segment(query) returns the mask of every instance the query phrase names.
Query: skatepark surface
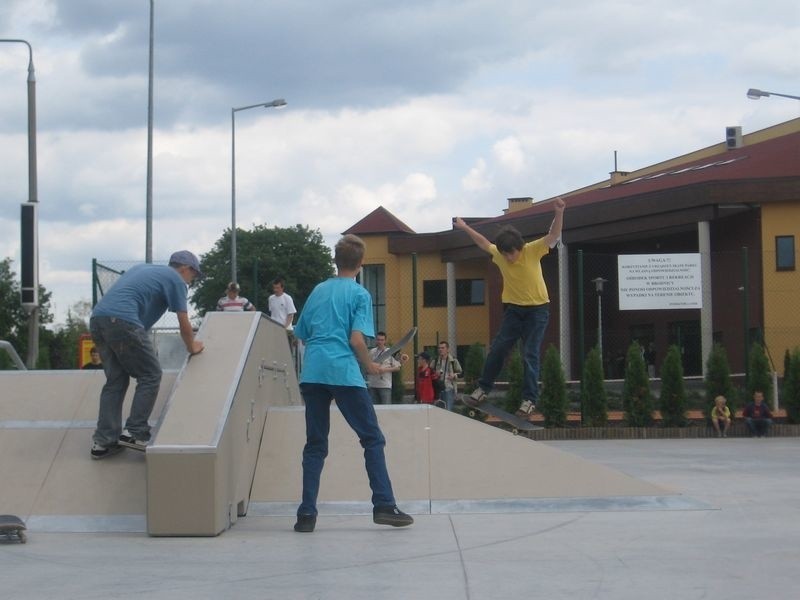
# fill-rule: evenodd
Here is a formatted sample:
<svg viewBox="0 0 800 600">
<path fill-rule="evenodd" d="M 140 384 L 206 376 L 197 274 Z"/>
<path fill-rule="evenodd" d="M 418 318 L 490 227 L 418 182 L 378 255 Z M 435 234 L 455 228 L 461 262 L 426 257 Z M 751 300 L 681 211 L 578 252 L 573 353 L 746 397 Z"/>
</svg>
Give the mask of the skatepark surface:
<svg viewBox="0 0 800 600">
<path fill-rule="evenodd" d="M 800 440 L 789 438 L 764 439 L 593 441 L 552 442 L 547 445 L 694 498 L 702 508 L 691 510 L 624 510 L 607 506 L 577 510 L 555 503 L 539 512 L 471 514 L 415 514 L 416 524 L 403 530 L 379 527 L 366 515 L 320 516 L 314 534 L 293 533 L 293 516 L 246 516 L 218 538 L 153 538 L 141 532 L 65 533 L 31 530 L 27 544 L 0 543 L 0 568 L 3 572 L 2 597 L 9 599 L 81 598 L 216 599 L 222 598 L 327 599 L 395 598 L 399 599 L 594 598 L 718 598 L 723 599 L 792 598 L 798 596 L 797 565 L 800 560 L 800 472 L 797 468 Z M 517 471 L 507 477 L 526 477 Z"/>
</svg>

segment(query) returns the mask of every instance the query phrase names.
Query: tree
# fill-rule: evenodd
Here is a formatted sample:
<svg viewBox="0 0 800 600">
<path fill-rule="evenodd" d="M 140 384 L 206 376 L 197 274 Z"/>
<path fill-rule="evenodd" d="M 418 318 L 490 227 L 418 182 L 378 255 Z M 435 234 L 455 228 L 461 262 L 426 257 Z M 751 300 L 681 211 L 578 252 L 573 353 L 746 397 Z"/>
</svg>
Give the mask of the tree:
<svg viewBox="0 0 800 600">
<path fill-rule="evenodd" d="M 748 391 L 748 399 L 751 399 L 755 390 L 759 390 L 763 391 L 765 399 L 767 402 L 771 399 L 773 394 L 771 371 L 768 359 L 762 345 L 754 343 L 751 348 L 749 356 Z"/>
<path fill-rule="evenodd" d="M 594 347 L 588 355 L 584 365 L 581 386 L 581 402 L 584 424 L 589 427 L 598 427 L 606 425 L 608 417 L 608 404 L 604 381 L 601 355 L 598 348 Z"/>
<path fill-rule="evenodd" d="M 661 390 L 659 402 L 663 425 L 669 427 L 680 427 L 686 425 L 686 416 L 687 402 L 684 381 L 684 376 L 681 358 L 680 349 L 675 345 L 671 345 L 662 364 L 660 373 L 661 381 Z"/>
<path fill-rule="evenodd" d="M 648 426 L 652 424 L 653 403 L 649 385 L 649 380 L 644 361 L 641 347 L 635 340 L 629 347 L 626 357 L 625 376 L 622 397 L 623 405 L 628 425 L 634 427 Z"/>
<path fill-rule="evenodd" d="M 710 419 L 710 412 L 714 404 L 714 398 L 720 395 L 725 397 L 732 414 L 736 411 L 737 399 L 736 390 L 731 380 L 730 369 L 725 349 L 720 343 L 715 343 L 710 352 L 706 364 L 705 387 L 706 398 L 704 414 Z"/>
<path fill-rule="evenodd" d="M 88 324 L 88 318 L 91 312 L 91 303 L 87 301 L 79 301 L 67 310 L 66 323 L 47 336 L 46 343 L 48 347 L 49 369 L 72 369 L 79 368 L 78 357 L 78 346 L 81 334 L 89 333 Z"/>
<path fill-rule="evenodd" d="M 789 355 L 788 363 L 784 374 L 783 389 L 783 403 L 786 408 L 788 421 L 792 423 L 800 423 L 800 347 L 795 347 Z"/>
<path fill-rule="evenodd" d="M 545 420 L 545 427 L 565 427 L 567 420 L 567 399 L 565 377 L 559 353 L 555 346 L 550 345 L 545 353 L 542 363 L 542 391 L 538 407 Z"/>
<path fill-rule="evenodd" d="M 266 311 L 267 299 L 272 292 L 270 282 L 279 276 L 284 278 L 286 291 L 291 295 L 299 314 L 306 299 L 316 285 L 334 274 L 330 249 L 325 245 L 321 232 L 298 224 L 292 227 L 284 228 L 257 225 L 250 231 L 237 229 L 237 280 L 241 287 L 241 295 L 248 298 L 259 310 Z M 192 299 L 201 315 L 213 310 L 231 278 L 231 240 L 230 229 L 226 231 L 209 252 L 201 256 L 201 264 L 205 277 L 193 288 Z"/>
<path fill-rule="evenodd" d="M 485 360 L 484 350 L 484 346 L 478 342 L 469 347 L 466 354 L 464 367 L 465 391 L 469 394 L 477 385 L 478 379 L 482 371 Z"/>
<path fill-rule="evenodd" d="M 6 258 L 0 261 L 0 339 L 10 342 L 19 355 L 23 357 L 27 354 L 28 344 L 28 328 L 30 316 L 21 306 L 20 289 L 15 273 L 11 269 L 11 258 Z M 40 340 L 48 335 L 43 326 L 51 322 L 53 318 L 50 308 L 51 293 L 39 285 L 39 305 Z M 0 352 L 0 369 L 11 368 L 12 362 L 5 352 Z M 37 367 L 43 366 L 42 361 L 43 353 L 40 342 L 40 350 L 37 362 Z"/>
</svg>

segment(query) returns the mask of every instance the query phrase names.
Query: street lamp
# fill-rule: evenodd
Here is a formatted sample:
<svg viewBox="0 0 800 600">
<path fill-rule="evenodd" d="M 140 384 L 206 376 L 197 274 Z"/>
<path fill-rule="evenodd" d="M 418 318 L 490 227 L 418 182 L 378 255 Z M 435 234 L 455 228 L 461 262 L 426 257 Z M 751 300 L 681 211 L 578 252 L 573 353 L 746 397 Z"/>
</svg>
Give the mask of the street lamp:
<svg viewBox="0 0 800 600">
<path fill-rule="evenodd" d="M 753 88 L 750 88 L 747 93 L 747 97 L 754 100 L 758 100 L 762 97 L 778 96 L 798 100 L 800 100 L 800 96 L 790 95 L 772 92 L 765 91 Z"/>
<path fill-rule="evenodd" d="M 145 263 L 152 263 L 152 254 L 153 238 L 152 231 L 153 209 L 152 191 L 153 179 L 153 65 L 154 43 L 154 0 L 150 0 L 149 27 L 149 57 L 148 80 L 148 106 L 147 129 L 147 163 L 146 186 L 146 238 Z"/>
<path fill-rule="evenodd" d="M 284 99 L 276 99 L 270 102 L 262 103 L 241 107 L 231 109 L 231 138 L 232 142 L 231 159 L 231 272 L 231 281 L 237 283 L 236 233 L 235 168 L 235 116 L 236 112 L 247 110 L 260 107 L 269 108 L 280 108 L 287 104 Z"/>
<path fill-rule="evenodd" d="M 598 311 L 598 349 L 602 363 L 603 356 L 602 339 L 602 300 L 603 284 L 609 280 L 600 277 L 590 280 L 595 284 L 595 288 L 597 293 Z"/>
<path fill-rule="evenodd" d="M 33 62 L 31 45 L 24 39 L 0 39 L 0 42 L 25 44 L 29 51 L 29 59 L 27 85 L 28 131 L 28 160 L 29 198 L 27 203 L 23 203 L 21 207 L 21 303 L 24 309 L 29 312 L 28 350 L 26 364 L 29 369 L 34 368 L 38 357 L 39 341 L 38 268 L 38 198 L 36 148 L 36 129 L 35 72 Z"/>
</svg>

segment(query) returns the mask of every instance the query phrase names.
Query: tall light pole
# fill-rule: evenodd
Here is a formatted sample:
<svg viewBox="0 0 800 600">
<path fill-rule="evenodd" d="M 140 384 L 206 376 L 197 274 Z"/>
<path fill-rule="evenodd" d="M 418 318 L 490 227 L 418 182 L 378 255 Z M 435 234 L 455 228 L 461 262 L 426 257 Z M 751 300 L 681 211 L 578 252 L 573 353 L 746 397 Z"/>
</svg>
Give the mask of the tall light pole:
<svg viewBox="0 0 800 600">
<path fill-rule="evenodd" d="M 267 108 L 277 108 L 285 106 L 288 103 L 283 99 L 276 99 L 270 102 L 262 103 L 241 107 L 231 109 L 231 139 L 232 143 L 231 150 L 231 281 L 237 283 L 237 264 L 236 249 L 237 245 L 236 236 L 236 198 L 235 175 L 235 113 L 254 108 L 262 107 Z"/>
<path fill-rule="evenodd" d="M 600 276 L 591 281 L 594 283 L 597 294 L 598 318 L 598 334 L 597 332 L 598 340 L 597 344 L 602 366 L 603 362 L 602 327 L 602 300 L 603 284 L 608 281 Z"/>
<path fill-rule="evenodd" d="M 146 236 L 145 263 L 152 263 L 152 230 L 153 210 L 152 189 L 153 167 L 153 86 L 153 80 L 154 30 L 154 0 L 150 0 L 149 25 L 149 58 L 148 81 L 148 106 L 147 129 L 147 163 L 146 186 Z"/>
<path fill-rule="evenodd" d="M 29 369 L 35 368 L 39 347 L 38 262 L 38 197 L 36 149 L 36 115 L 35 72 L 33 62 L 31 45 L 24 39 L 0 39 L 0 42 L 25 44 L 29 51 L 29 59 L 27 85 L 28 133 L 28 173 L 29 195 L 28 202 L 21 205 L 21 304 L 29 314 L 28 348 L 26 364 Z"/>
<path fill-rule="evenodd" d="M 757 100 L 763 97 L 777 96 L 791 99 L 800 100 L 800 96 L 791 95 L 779 93 L 765 91 L 753 88 L 750 88 L 747 93 L 747 97 L 751 99 Z"/>
</svg>

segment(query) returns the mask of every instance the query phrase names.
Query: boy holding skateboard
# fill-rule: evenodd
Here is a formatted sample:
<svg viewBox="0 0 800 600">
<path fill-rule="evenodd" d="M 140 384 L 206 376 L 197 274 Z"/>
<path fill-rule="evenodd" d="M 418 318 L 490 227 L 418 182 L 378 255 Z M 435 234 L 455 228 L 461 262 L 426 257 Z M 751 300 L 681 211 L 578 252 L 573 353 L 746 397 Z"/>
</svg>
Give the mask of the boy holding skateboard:
<svg viewBox="0 0 800 600">
<path fill-rule="evenodd" d="M 549 297 L 542 273 L 540 261 L 558 241 L 562 231 L 565 202 L 560 196 L 554 202 L 554 218 L 547 235 L 531 242 L 525 243 L 519 232 L 511 226 L 503 228 L 498 235 L 494 244 L 457 217 L 454 223 L 456 228 L 465 231 L 478 247 L 488 253 L 501 272 L 503 283 L 502 299 L 504 312 L 500 328 L 491 345 L 477 388 L 472 392 L 471 397 L 477 403 L 484 401 L 491 390 L 507 356 L 518 339 L 522 339 L 524 375 L 521 405 L 515 414 L 523 418 L 533 413 L 539 395 L 538 382 L 541 344 L 549 319 Z"/>
<path fill-rule="evenodd" d="M 337 275 L 317 285 L 307 300 L 295 329 L 295 336 L 305 344 L 305 358 L 300 380 L 300 390 L 304 401 L 307 439 L 303 452 L 303 490 L 294 530 L 298 532 L 313 532 L 316 523 L 318 494 L 321 474 L 328 451 L 331 401 L 335 398 L 340 412 L 357 435 L 364 450 L 365 465 L 372 493 L 374 523 L 398 527 L 412 525 L 413 518 L 399 510 L 396 505 L 384 455 L 385 439 L 379 427 L 375 411 L 361 369 L 368 374 L 377 374 L 381 366 L 371 361 L 364 336 L 374 336 L 371 297 L 365 288 L 353 280 L 361 269 L 365 248 L 364 242 L 355 235 L 345 235 L 336 245 L 334 253 Z"/>
</svg>

